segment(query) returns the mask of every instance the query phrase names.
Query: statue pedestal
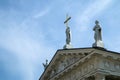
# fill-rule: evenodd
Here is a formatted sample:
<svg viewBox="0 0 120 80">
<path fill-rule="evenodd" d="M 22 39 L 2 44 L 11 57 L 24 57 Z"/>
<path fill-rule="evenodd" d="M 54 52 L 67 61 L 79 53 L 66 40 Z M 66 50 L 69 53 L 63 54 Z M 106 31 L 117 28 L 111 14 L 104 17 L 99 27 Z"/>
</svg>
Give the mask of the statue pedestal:
<svg viewBox="0 0 120 80">
<path fill-rule="evenodd" d="M 63 48 L 66 49 L 70 49 L 74 47 L 70 44 L 66 44 L 66 46 L 65 44 Z"/>
<path fill-rule="evenodd" d="M 93 47 L 99 47 L 104 48 L 104 46 L 103 42 L 99 40 L 100 41 L 96 41 L 98 42 L 93 43 Z"/>
</svg>

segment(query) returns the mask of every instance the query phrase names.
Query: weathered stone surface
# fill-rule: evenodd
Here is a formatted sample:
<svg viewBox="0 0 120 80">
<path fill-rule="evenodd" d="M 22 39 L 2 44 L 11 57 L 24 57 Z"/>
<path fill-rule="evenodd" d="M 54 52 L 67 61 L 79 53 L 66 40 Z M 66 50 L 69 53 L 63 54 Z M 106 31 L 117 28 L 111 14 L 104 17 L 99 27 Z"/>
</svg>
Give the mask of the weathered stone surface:
<svg viewBox="0 0 120 80">
<path fill-rule="evenodd" d="M 74 47 L 70 44 L 66 44 L 63 48 L 64 49 L 70 49 Z"/>
<path fill-rule="evenodd" d="M 87 49 L 77 49 L 65 50 L 61 50 L 57 51 L 56 55 L 55 56 L 50 63 L 48 67 L 41 77 L 40 80 L 108 80 L 112 77 L 108 76 L 111 75 L 113 76 L 111 80 L 120 79 L 120 54 L 113 52 L 101 49 L 89 48 L 85 48 Z M 115 75 L 115 79 L 114 77 Z M 116 77 L 117 75 L 117 79 Z"/>
<path fill-rule="evenodd" d="M 94 35 L 95 43 L 94 42 L 92 46 L 95 47 L 100 47 L 104 48 L 104 45 L 102 39 L 102 32 L 101 34 L 102 30 L 100 26 L 98 21 L 96 19 L 95 24 L 96 24 L 94 28 L 93 29 L 94 33 L 95 31 Z"/>
</svg>

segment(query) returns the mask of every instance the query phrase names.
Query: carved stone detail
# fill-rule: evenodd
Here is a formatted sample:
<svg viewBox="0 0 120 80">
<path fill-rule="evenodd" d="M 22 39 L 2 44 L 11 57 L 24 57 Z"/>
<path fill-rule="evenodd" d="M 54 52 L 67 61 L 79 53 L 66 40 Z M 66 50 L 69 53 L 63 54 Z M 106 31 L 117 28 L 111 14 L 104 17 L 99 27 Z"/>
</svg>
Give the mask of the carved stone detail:
<svg viewBox="0 0 120 80">
<path fill-rule="evenodd" d="M 86 49 L 86 50 L 81 51 L 81 49 L 76 52 L 76 53 L 72 50 L 64 50 L 64 53 L 62 49 L 61 53 L 59 50 L 58 52 L 51 62 L 50 63 L 46 70 L 46 71 L 43 75 L 43 77 L 39 80 L 79 80 L 86 79 L 84 78 L 90 79 L 89 76 L 94 75 L 94 76 L 98 73 L 102 73 L 107 74 L 119 76 L 120 74 L 120 57 L 119 59 L 120 55 L 119 57 L 120 54 L 114 54 L 114 53 L 101 50 L 93 50 L 95 49 L 90 50 Z M 85 55 L 83 55 L 87 52 L 89 54 Z M 100 78 L 98 77 L 100 76 L 96 76 L 96 79 Z M 91 80 L 93 80 L 92 78 Z"/>
<path fill-rule="evenodd" d="M 104 64 L 105 67 L 109 67 L 110 65 L 108 61 L 105 61 Z"/>
<path fill-rule="evenodd" d="M 94 67 L 94 65 L 92 64 L 90 64 L 90 69 L 93 69 Z"/>
<path fill-rule="evenodd" d="M 118 65 L 115 65 L 116 70 L 119 70 L 120 69 L 120 65 L 116 64 Z"/>
</svg>

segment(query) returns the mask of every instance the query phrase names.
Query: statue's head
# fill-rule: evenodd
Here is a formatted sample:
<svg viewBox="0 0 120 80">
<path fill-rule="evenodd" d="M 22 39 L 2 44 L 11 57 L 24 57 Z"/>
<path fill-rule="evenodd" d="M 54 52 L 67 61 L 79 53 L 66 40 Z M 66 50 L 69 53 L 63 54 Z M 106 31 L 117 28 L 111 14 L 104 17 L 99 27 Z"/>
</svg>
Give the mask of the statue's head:
<svg viewBox="0 0 120 80">
<path fill-rule="evenodd" d="M 48 62 L 47 58 L 46 60 L 46 64 Z"/>
<path fill-rule="evenodd" d="M 96 25 L 100 23 L 99 22 L 97 19 L 95 22 Z"/>
</svg>

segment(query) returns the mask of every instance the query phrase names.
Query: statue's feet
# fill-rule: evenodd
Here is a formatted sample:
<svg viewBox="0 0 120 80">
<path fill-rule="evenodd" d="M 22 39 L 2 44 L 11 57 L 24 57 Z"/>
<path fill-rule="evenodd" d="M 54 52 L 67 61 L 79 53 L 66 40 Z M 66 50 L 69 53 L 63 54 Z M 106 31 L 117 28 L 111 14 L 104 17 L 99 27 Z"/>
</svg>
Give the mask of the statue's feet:
<svg viewBox="0 0 120 80">
<path fill-rule="evenodd" d="M 74 47 L 70 44 L 67 44 L 62 48 L 66 49 L 70 49 Z"/>
<path fill-rule="evenodd" d="M 104 46 L 103 42 L 99 40 L 100 41 L 98 41 L 92 44 L 94 45 L 91 46 L 95 47 L 99 47 L 104 48 Z"/>
</svg>

